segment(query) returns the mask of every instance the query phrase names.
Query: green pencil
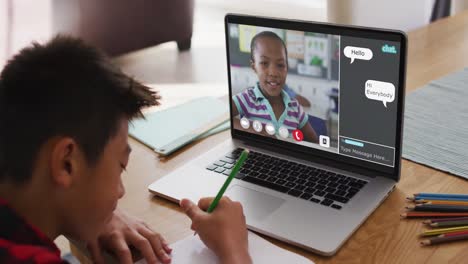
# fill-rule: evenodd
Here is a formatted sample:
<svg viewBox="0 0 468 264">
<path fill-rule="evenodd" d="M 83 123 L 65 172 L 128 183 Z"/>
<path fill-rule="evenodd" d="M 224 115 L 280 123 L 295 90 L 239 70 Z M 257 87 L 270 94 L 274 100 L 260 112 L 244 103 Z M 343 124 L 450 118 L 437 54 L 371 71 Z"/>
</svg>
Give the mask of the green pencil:
<svg viewBox="0 0 468 264">
<path fill-rule="evenodd" d="M 244 162 L 247 158 L 249 153 L 249 150 L 245 149 L 241 154 L 237 162 L 221 188 L 215 198 L 212 202 L 207 210 L 208 213 L 210 213 L 215 209 L 225 192 L 233 178 L 235 177 L 242 166 Z"/>
<path fill-rule="evenodd" d="M 217 194 L 215 198 L 211 203 L 208 209 L 207 208 L 207 213 L 211 213 L 215 209 L 225 192 L 232 180 L 237 174 L 245 161 L 247 158 L 250 150 L 244 149 L 239 158 L 237 162 L 233 168 L 230 174 L 225 181 L 223 185 Z M 195 231 L 194 236 L 198 233 L 196 232 Z"/>
</svg>

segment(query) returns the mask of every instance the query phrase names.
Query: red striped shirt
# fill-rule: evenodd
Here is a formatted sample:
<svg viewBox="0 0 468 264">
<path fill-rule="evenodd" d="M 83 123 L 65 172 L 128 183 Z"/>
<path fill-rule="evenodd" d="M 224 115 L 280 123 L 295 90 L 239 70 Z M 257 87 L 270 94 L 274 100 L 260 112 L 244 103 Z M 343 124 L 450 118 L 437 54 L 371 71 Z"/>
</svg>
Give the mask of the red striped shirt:
<svg viewBox="0 0 468 264">
<path fill-rule="evenodd" d="M 68 263 L 60 258 L 60 251 L 53 242 L 43 233 L 20 216 L 10 207 L 8 205 L 6 201 L 0 198 L 0 263 L 12 264 L 15 263 L 32 263 L 30 264 L 48 263 L 52 264 L 57 263 Z"/>
</svg>

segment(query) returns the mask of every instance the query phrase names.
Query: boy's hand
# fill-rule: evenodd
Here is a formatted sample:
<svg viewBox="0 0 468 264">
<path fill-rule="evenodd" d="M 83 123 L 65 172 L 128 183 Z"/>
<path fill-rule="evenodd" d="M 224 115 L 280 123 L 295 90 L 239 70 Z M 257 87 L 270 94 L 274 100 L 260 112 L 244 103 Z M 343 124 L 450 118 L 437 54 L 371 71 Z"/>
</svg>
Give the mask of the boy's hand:
<svg viewBox="0 0 468 264">
<path fill-rule="evenodd" d="M 88 243 L 88 249 L 90 250 L 94 263 L 104 263 L 101 249 L 105 249 L 113 253 L 118 259 L 120 263 L 126 263 L 133 264 L 132 257 L 129 247 L 131 245 L 139 250 L 148 263 L 170 263 L 171 260 L 168 254 L 172 251 L 162 236 L 151 229 L 143 222 L 129 215 L 116 208 L 111 219 L 104 228 L 96 241 Z"/>
<path fill-rule="evenodd" d="M 248 251 L 248 236 L 245 218 L 241 204 L 238 202 L 234 202 L 224 196 L 219 202 L 215 210 L 211 213 L 205 212 L 214 198 L 203 198 L 199 201 L 198 206 L 186 198 L 180 201 L 180 205 L 184 211 L 192 221 L 191 229 L 197 232 L 201 239 L 207 247 L 214 251 L 223 263 L 252 263 Z"/>
</svg>

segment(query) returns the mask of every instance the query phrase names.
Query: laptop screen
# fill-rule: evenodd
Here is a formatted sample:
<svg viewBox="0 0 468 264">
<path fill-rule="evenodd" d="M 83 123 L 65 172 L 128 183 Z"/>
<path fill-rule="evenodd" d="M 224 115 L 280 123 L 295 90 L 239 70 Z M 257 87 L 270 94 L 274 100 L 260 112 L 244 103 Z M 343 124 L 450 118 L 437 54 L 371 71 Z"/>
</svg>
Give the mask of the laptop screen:
<svg viewBox="0 0 468 264">
<path fill-rule="evenodd" d="M 337 26 L 326 25 L 316 26 L 295 21 L 290 23 L 276 20 L 250 18 L 246 21 L 236 21 L 228 16 L 226 26 L 226 38 L 228 49 L 228 57 L 232 123 L 234 132 L 248 133 L 275 143 L 291 147 L 291 144 L 312 150 L 316 153 L 343 158 L 352 163 L 356 161 L 363 166 L 392 173 L 400 157 L 399 149 L 401 142 L 401 100 L 398 100 L 402 89 L 401 69 L 400 64 L 405 63 L 402 54 L 402 43 L 394 35 L 386 39 L 386 34 L 370 33 L 363 29 L 346 28 L 342 30 Z"/>
</svg>

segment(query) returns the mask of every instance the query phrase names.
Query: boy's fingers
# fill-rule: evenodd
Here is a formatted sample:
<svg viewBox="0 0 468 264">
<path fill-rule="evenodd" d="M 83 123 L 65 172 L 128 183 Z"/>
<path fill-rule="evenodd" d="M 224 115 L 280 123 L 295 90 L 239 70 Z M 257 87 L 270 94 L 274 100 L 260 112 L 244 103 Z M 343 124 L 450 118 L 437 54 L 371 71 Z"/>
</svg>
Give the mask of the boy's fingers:
<svg viewBox="0 0 468 264">
<path fill-rule="evenodd" d="M 206 197 L 201 199 L 200 199 L 198 203 L 199 208 L 203 210 L 204 211 L 206 211 L 209 207 L 213 201 L 214 199 L 214 197 Z M 228 202 L 229 203 L 233 201 L 227 196 L 223 196 L 220 200 L 219 203 L 223 202 L 224 203 Z"/>
<path fill-rule="evenodd" d="M 131 252 L 128 245 L 124 238 L 119 236 L 114 239 L 110 240 L 108 245 L 107 246 L 111 252 L 115 254 L 119 261 L 119 263 L 128 264 L 129 264 L 133 263 L 132 258 Z"/>
<path fill-rule="evenodd" d="M 161 235 L 153 232 L 150 230 L 146 230 L 142 229 L 139 234 L 143 235 L 146 239 L 148 239 L 151 244 L 152 248 L 154 252 L 162 263 L 170 263 L 171 259 L 167 253 L 165 246 L 165 242 Z"/>
<path fill-rule="evenodd" d="M 160 263 L 157 256 L 156 255 L 161 248 L 160 247 L 156 250 L 154 250 L 150 241 L 145 237 L 141 234 L 134 232 L 136 233 L 132 233 L 128 234 L 127 238 L 128 242 L 129 243 L 135 247 L 143 256 L 147 262 L 148 263 Z"/>
<path fill-rule="evenodd" d="M 206 211 L 214 199 L 214 197 L 204 197 L 206 198 L 201 198 L 198 203 L 198 207 L 203 210 Z"/>
<path fill-rule="evenodd" d="M 93 263 L 100 264 L 104 264 L 105 262 L 101 252 L 101 249 L 98 242 L 96 241 L 92 241 L 87 244 L 87 247 L 91 255 L 93 262 Z"/>
<path fill-rule="evenodd" d="M 143 234 L 146 238 L 151 237 L 156 237 L 161 241 L 162 245 L 162 246 L 166 252 L 166 253 L 170 254 L 172 250 L 169 246 L 166 240 L 159 234 L 154 232 L 151 227 L 149 227 L 144 221 L 143 224 L 145 226 L 147 230 L 145 232 L 144 230 L 139 233 Z M 150 240 L 151 242 L 151 239 Z"/>
<path fill-rule="evenodd" d="M 203 213 L 197 205 L 196 205 L 191 201 L 187 199 L 183 199 L 180 201 L 180 205 L 181 207 L 189 218 L 193 220 L 193 218 L 197 215 L 201 213 Z"/>
</svg>

